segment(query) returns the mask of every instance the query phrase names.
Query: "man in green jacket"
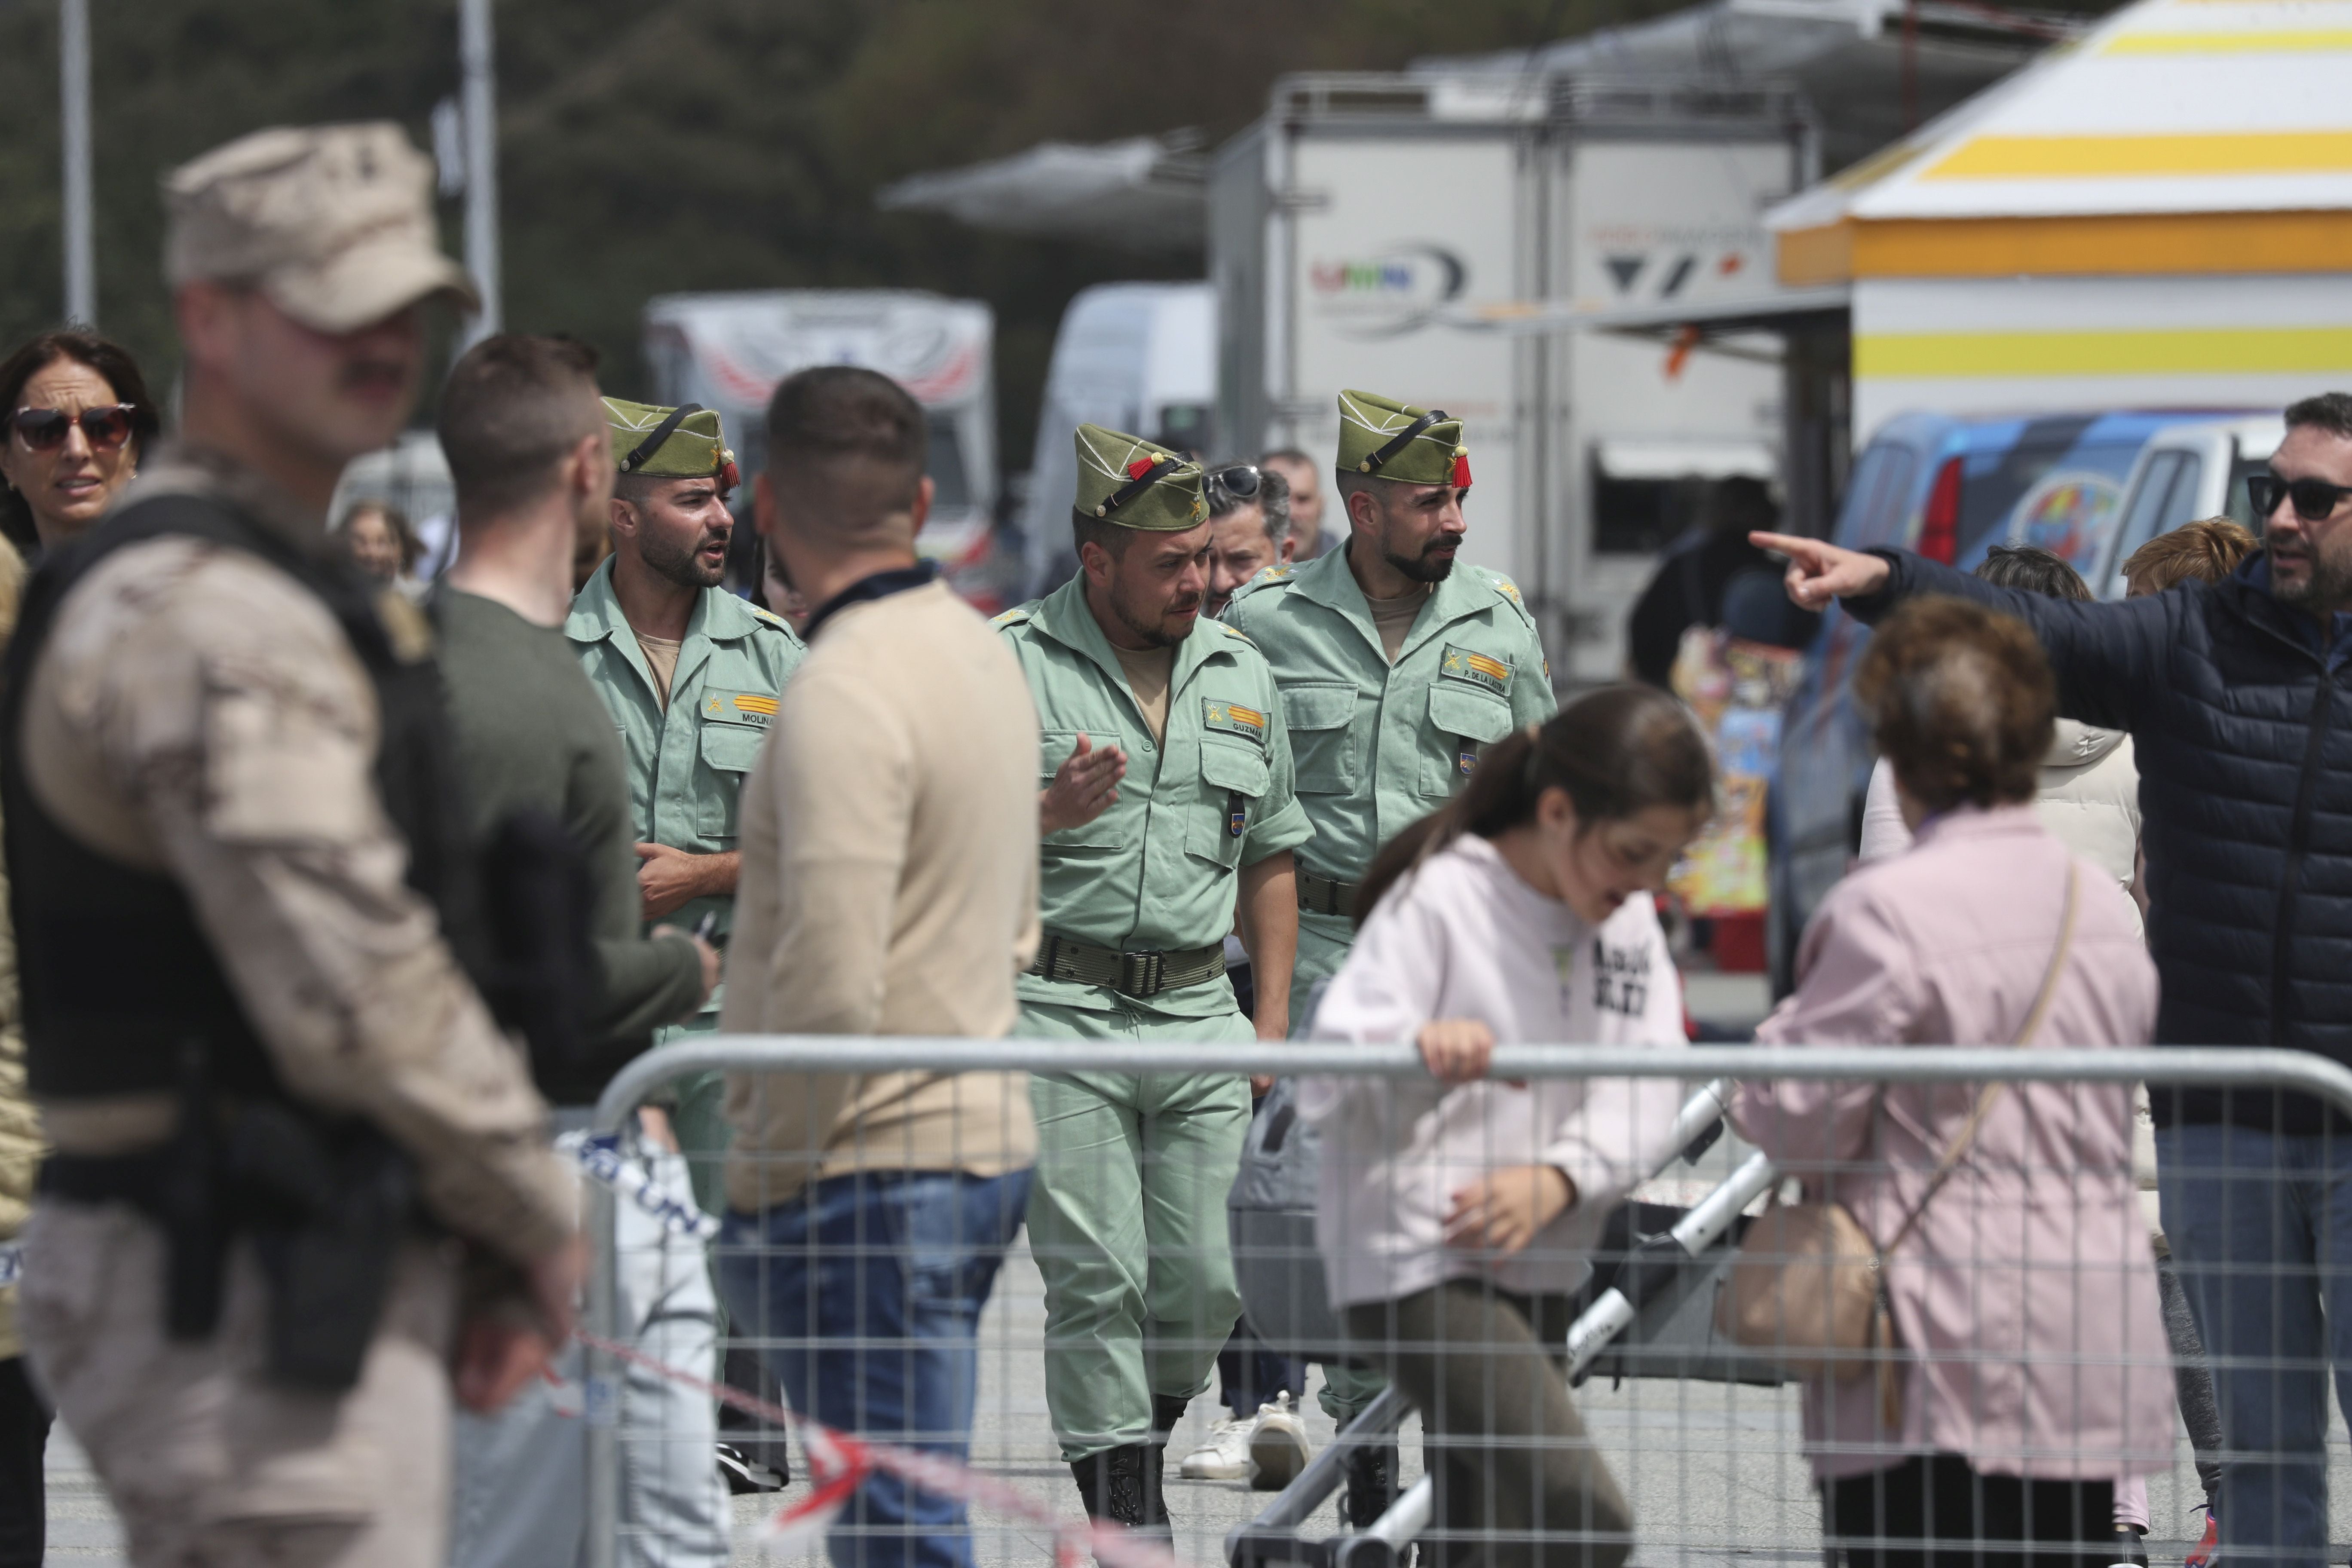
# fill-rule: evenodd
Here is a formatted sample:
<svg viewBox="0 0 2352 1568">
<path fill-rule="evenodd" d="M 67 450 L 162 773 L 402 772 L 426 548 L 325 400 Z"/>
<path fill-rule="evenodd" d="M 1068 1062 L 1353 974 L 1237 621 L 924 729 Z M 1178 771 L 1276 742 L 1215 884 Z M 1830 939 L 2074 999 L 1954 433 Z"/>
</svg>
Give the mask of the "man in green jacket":
<svg viewBox="0 0 2352 1568">
<path fill-rule="evenodd" d="M 1505 574 L 1454 560 L 1465 532 L 1470 465 L 1461 421 L 1366 392 L 1342 392 L 1335 490 L 1346 510 L 1343 544 L 1304 564 L 1269 569 L 1235 592 L 1223 617 L 1252 637 L 1276 673 L 1296 764 L 1298 800 L 1315 831 L 1298 868 L 1299 938 L 1290 992 L 1290 1017 L 1303 1026 L 1315 986 L 1338 970 L 1353 942 L 1356 891 L 1381 843 L 1443 804 L 1473 772 L 1480 748 L 1557 710 L 1540 640 L 1515 585 Z M 1396 1479 L 1396 1451 L 1392 1444 L 1350 1450 L 1346 1517 L 1360 1526 L 1383 1511 Z M 1370 1372 L 1327 1364 L 1319 1403 L 1343 1426 L 1377 1396 L 1382 1382 Z"/>
<path fill-rule="evenodd" d="M 431 601 L 472 842 L 487 850 L 521 813 L 561 826 L 583 858 L 593 892 L 590 920 L 596 965 L 576 1059 L 533 1063 L 559 1124 L 577 1127 L 614 1071 L 649 1045 L 656 1029 L 693 1015 L 716 985 L 719 956 L 709 944 L 667 923 L 641 935 L 628 784 L 611 718 L 583 674 L 561 630 L 570 603 L 571 557 L 583 523 L 603 524 L 614 469 L 589 349 L 562 340 L 499 335 L 476 345 L 455 365 L 443 393 L 438 433 L 457 485 L 460 555 Z M 493 1568 L 577 1555 L 586 1471 L 577 1423 L 554 1412 L 547 1387 L 535 1384 L 495 1417 L 461 1414 L 457 1423 L 449 1562 L 457 1568 Z M 639 1532 L 652 1561 L 722 1563 L 729 1554 L 727 1493 L 716 1468 L 717 1428 L 711 1401 L 690 1390 L 634 1382 L 622 1393 L 624 1425 L 663 1433 L 667 1443 L 627 1445 L 623 1458 L 624 1516 Z M 684 1364 L 710 1364 L 716 1356 L 717 1311 L 700 1242 L 668 1232 L 633 1205 L 616 1214 L 617 1294 L 625 1331 L 646 1352 Z M 688 1175 L 662 1112 L 646 1110 L 632 1154 L 663 1187 L 683 1188 Z"/>
<path fill-rule="evenodd" d="M 996 620 L 1026 676 L 1041 724 L 1041 952 L 1019 984 L 1023 1033 L 1049 1039 L 1194 1042 L 1253 1037 L 1224 972 L 1223 940 L 1237 921 L 1258 978 L 1257 1038 L 1283 1039 L 1297 920 L 1290 851 L 1311 833 L 1292 790 L 1290 753 L 1271 671 L 1246 636 L 1202 616 L 1212 531 L 1201 467 L 1139 438 L 1085 425 L 1076 433 L 1079 479 L 1074 521 L 1082 572 L 1058 591 Z M 1251 1111 L 1247 1081 L 1233 1074 L 1034 1074 L 1031 1083 L 1040 1148 L 1028 1225 L 1045 1289 L 1046 1395 L 1055 1432 L 1090 1516 L 1167 1532 L 1161 1478 L 1168 1431 L 1200 1391 L 1240 1310 L 1223 1212 Z"/>
</svg>

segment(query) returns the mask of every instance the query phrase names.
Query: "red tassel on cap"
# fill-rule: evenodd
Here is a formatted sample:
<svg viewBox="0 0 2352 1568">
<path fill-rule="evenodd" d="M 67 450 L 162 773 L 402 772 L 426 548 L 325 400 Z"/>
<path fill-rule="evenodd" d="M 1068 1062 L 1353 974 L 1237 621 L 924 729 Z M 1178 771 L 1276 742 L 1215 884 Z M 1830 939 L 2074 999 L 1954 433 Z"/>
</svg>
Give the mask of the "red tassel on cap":
<svg viewBox="0 0 2352 1568">
<path fill-rule="evenodd" d="M 1471 487 L 1472 479 L 1466 452 L 1454 456 L 1450 481 L 1452 487 L 1458 490 L 1466 490 Z"/>
<path fill-rule="evenodd" d="M 1126 467 L 1125 472 L 1130 479 L 1139 478 L 1153 468 L 1156 460 L 1148 457 L 1138 457 Z"/>
</svg>

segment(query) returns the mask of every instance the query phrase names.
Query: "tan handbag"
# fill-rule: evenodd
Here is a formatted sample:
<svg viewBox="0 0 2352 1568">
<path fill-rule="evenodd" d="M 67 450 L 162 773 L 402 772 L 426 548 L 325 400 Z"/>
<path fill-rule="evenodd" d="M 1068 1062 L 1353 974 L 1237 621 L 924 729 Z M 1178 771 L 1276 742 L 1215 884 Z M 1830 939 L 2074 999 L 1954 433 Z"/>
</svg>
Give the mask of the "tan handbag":
<svg viewBox="0 0 2352 1568">
<path fill-rule="evenodd" d="M 1889 1242 L 1878 1247 L 1843 1204 L 1801 1203 L 1770 1207 L 1750 1224 L 1717 1300 L 1716 1331 L 1736 1344 L 1762 1354 L 1800 1377 L 1823 1376 L 1843 1384 L 1876 1367 L 1890 1425 L 1897 1413 L 1894 1359 L 1885 1354 L 1895 1343 L 1884 1279 L 1884 1260 L 1909 1237 L 1928 1205 L 1963 1158 L 2004 1086 L 1988 1084 L 1933 1172 L 1927 1188 Z M 2077 874 L 2070 863 L 2061 932 L 2038 996 L 2013 1044 L 2030 1044 L 2046 1017 L 2071 947 L 2076 920 Z"/>
</svg>

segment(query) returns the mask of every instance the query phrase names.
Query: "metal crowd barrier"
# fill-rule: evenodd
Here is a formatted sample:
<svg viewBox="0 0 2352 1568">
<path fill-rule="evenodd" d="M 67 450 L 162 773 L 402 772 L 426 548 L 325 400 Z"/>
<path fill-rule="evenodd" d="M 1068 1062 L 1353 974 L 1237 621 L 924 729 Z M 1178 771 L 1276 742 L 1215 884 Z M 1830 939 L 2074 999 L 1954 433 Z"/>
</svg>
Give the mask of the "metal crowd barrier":
<svg viewBox="0 0 2352 1568">
<path fill-rule="evenodd" d="M 1738 1552 L 1812 1561 L 1821 1552 L 1819 1493 L 1796 1448 L 1796 1392 L 1747 1368 L 1699 1366 L 1717 1347 L 1611 1345 L 1619 1335 L 1706 1336 L 1711 1288 L 1655 1288 L 1663 1248 L 1676 1247 L 1717 1269 L 1729 1252 L 1728 1223 L 1775 1184 L 1761 1157 L 1726 1136 L 1673 1181 L 1675 1227 L 1628 1242 L 1615 1288 L 1594 1290 L 1568 1341 L 1582 1384 L 1574 1395 L 1635 1507 L 1636 1563 Z M 1488 1076 L 1504 1081 L 1566 1078 L 1915 1084 L 2147 1085 L 2308 1094 L 2352 1120 L 2352 1069 L 2303 1052 L 2244 1048 L 2082 1049 L 1709 1047 L 1668 1050 L 1531 1046 L 1496 1048 Z M 1318 1075 L 1421 1079 L 1424 1070 L 1413 1047 L 1246 1044 L 1071 1045 L 1034 1040 L 712 1036 L 674 1044 L 638 1058 L 615 1078 L 595 1110 L 594 1132 L 616 1133 L 648 1098 L 675 1080 L 708 1071 L 849 1074 L 1015 1070 L 1043 1073 Z M 1287 1559 L 1323 1568 L 1392 1563 L 1431 1520 L 1426 1479 L 1358 1541 L 1309 1529 L 1308 1513 L 1338 1487 L 1340 1439 L 1270 1506 L 1231 1498 L 1207 1508 L 1212 1492 L 1176 1478 L 1187 1435 L 1169 1447 L 1167 1484 L 1180 1558 L 1254 1567 Z M 586 1358 L 587 1548 L 596 1568 L 624 1561 L 615 1364 L 593 1350 Z M 596 1254 L 584 1321 L 600 1336 L 616 1333 L 615 1197 L 592 1184 L 584 1214 Z M 974 1454 L 974 1466 L 1029 1479 L 1071 1516 L 1077 1499 L 1041 1414 L 1020 1453 Z M 2152 1481 L 2153 1542 L 2195 1538 L 2186 1514 L 2192 1493 L 2184 1442 L 2173 1471 Z M 1001 1390 L 1019 1377 L 1024 1401 L 1040 1383 L 1038 1342 L 1008 1334 L 992 1352 Z M 979 1562 L 1034 1561 L 1051 1543 L 1003 1527 L 992 1542 L 974 1522 Z M 2352 1469 L 2339 1429 L 2326 1452 L 2342 1496 L 2352 1495 Z M 1699 1505 L 1728 1519 L 1713 1535 L 1673 1526 Z M 1366 1432 L 1404 1413 L 1393 1393 L 1367 1414 Z M 1199 1528 L 1202 1513 L 1223 1511 L 1214 1529 Z M 1027 1324 L 1034 1296 L 1013 1304 Z"/>
</svg>

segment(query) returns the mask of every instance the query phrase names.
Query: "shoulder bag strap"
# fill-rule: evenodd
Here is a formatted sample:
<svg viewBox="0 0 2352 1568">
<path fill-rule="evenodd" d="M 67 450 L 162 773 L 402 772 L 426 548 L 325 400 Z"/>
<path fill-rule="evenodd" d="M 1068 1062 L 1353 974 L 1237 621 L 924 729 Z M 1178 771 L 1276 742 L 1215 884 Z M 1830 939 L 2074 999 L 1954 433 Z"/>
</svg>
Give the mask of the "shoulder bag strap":
<svg viewBox="0 0 2352 1568">
<path fill-rule="evenodd" d="M 2005 1086 L 1997 1080 L 1984 1088 L 1965 1123 L 1946 1151 L 1923 1194 L 1893 1238 L 1881 1250 L 1881 1257 L 1893 1252 L 1913 1233 L 1927 1206 L 1948 1179 L 1974 1141 L 1984 1120 Z M 2070 952 L 2076 922 L 2078 872 L 2070 858 L 2062 923 L 2057 942 L 2035 1001 L 2013 1044 L 2021 1047 L 2031 1043 L 2044 1023 Z"/>
</svg>

